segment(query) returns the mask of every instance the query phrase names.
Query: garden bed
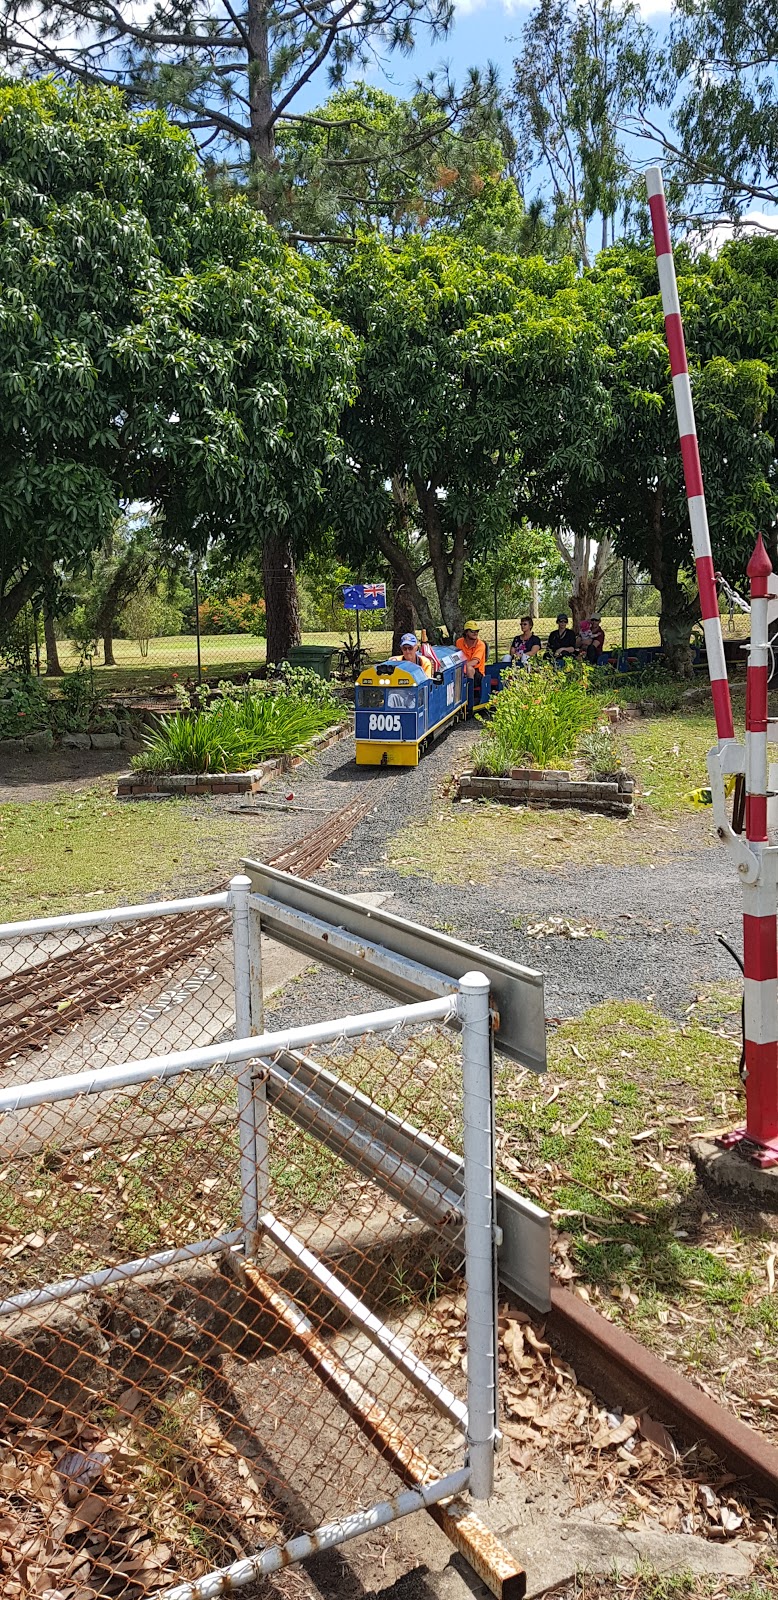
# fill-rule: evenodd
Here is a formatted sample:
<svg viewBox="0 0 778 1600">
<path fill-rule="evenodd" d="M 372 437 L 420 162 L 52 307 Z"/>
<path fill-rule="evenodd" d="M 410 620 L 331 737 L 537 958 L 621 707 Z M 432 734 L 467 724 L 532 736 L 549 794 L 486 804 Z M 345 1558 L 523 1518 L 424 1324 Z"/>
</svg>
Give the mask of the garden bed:
<svg viewBox="0 0 778 1600">
<path fill-rule="evenodd" d="M 635 781 L 624 773 L 582 781 L 567 771 L 514 767 L 508 776 L 490 776 L 467 772 L 458 779 L 458 795 L 460 800 L 480 799 L 495 800 L 508 804 L 555 808 L 574 808 L 625 817 L 633 814 Z"/>
<path fill-rule="evenodd" d="M 215 772 L 180 774 L 134 771 L 119 776 L 116 790 L 118 798 L 145 798 L 152 794 L 188 795 L 195 794 L 229 795 L 242 793 L 255 794 L 262 790 L 268 778 L 279 772 L 290 770 L 304 760 L 309 753 L 327 748 L 339 740 L 352 727 L 349 717 L 312 738 L 302 752 L 284 754 L 243 772 Z"/>
</svg>

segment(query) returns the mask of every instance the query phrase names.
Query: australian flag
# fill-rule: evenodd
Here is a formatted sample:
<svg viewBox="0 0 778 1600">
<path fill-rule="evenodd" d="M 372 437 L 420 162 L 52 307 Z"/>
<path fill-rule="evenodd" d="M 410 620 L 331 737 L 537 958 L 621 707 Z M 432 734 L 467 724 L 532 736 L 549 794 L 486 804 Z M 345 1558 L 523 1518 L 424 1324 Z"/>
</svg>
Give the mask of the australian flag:
<svg viewBox="0 0 778 1600">
<path fill-rule="evenodd" d="M 387 604 L 385 583 L 349 584 L 343 587 L 343 604 L 345 609 L 360 611 L 376 609 L 385 609 Z"/>
</svg>

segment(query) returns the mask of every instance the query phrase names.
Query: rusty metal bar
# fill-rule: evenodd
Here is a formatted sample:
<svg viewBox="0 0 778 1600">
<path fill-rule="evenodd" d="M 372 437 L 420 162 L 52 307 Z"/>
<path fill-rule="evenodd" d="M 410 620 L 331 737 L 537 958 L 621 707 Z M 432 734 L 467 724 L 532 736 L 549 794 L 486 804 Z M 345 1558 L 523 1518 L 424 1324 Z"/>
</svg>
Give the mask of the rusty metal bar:
<svg viewBox="0 0 778 1600">
<path fill-rule="evenodd" d="M 344 1282 L 289 1229 L 269 1211 L 260 1216 L 259 1225 L 288 1258 L 300 1267 L 335 1304 L 341 1307 L 366 1335 L 428 1399 L 466 1435 L 468 1425 L 467 1406 L 415 1355 L 409 1344 L 372 1313 Z"/>
<path fill-rule="evenodd" d="M 329 1348 L 293 1299 L 285 1294 L 275 1280 L 248 1262 L 236 1260 L 232 1267 L 238 1279 L 245 1282 L 249 1296 L 272 1311 L 291 1336 L 302 1357 L 399 1476 L 412 1490 L 430 1487 L 440 1479 L 440 1473 L 396 1425 L 390 1414 Z M 524 1600 L 527 1574 L 464 1502 L 455 1498 L 433 1510 L 436 1523 L 491 1590 L 497 1600 Z M 182 1595 L 175 1600 L 191 1600 Z"/>
</svg>

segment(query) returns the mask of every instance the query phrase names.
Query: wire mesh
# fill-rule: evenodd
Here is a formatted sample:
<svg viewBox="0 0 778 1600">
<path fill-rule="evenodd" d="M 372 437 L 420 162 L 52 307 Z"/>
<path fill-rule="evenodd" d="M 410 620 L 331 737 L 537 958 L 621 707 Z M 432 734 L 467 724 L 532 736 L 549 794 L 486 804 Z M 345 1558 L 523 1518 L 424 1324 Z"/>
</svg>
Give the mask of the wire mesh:
<svg viewBox="0 0 778 1600">
<path fill-rule="evenodd" d="M 114 1061 L 140 1059 L 155 1052 L 214 1042 L 232 1035 L 234 1016 L 232 953 L 229 916 L 222 908 L 147 920 L 141 919 L 0 938 L 0 1089 L 13 1081 L 32 1081 Z"/>
<path fill-rule="evenodd" d="M 139 1599 L 396 1492 L 400 1485 L 445 1475 L 464 1450 L 465 1333 L 462 1230 L 455 1204 L 441 1204 L 434 1157 L 420 1163 L 420 1190 L 429 1189 L 428 1205 L 404 1201 L 391 1151 L 381 1172 L 355 1168 L 352 1125 L 342 1108 L 365 1106 L 407 1133 L 417 1128 L 461 1150 L 462 1091 L 459 1041 L 445 1028 L 396 1026 L 390 1033 L 344 1038 L 298 1058 L 285 1053 L 254 1066 L 254 1113 L 261 1225 L 251 1261 L 242 1252 L 246 1208 L 237 1120 L 237 1067 L 223 1062 L 177 1076 L 8 1111 L 0 1118 L 0 1280 L 5 1313 L 0 1321 L 0 1592 L 15 1600 L 53 1590 L 62 1600 Z M 323 1144 L 272 1099 L 273 1076 L 317 1080 L 320 1103 L 341 1119 L 341 1143 Z M 113 1270 L 116 1280 L 92 1279 L 60 1300 L 53 1284 Z M 49 954 L 37 946 L 15 970 L 30 972 Z M 94 1042 L 81 1030 L 82 1066 L 95 1065 Z M 59 954 L 84 958 L 95 941 L 82 939 Z M 185 1260 L 152 1259 L 182 1249 L 191 1252 Z M 9 1071 L 30 1064 L 18 1053 Z M 316 1278 L 301 1250 L 321 1267 Z"/>
</svg>

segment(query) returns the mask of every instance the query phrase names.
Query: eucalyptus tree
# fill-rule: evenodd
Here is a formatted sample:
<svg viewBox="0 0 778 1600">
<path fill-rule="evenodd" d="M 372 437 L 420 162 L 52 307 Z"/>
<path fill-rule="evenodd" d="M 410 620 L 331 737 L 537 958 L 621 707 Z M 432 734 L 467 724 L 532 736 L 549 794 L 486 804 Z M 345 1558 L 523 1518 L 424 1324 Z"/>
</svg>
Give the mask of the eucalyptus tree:
<svg viewBox="0 0 778 1600">
<path fill-rule="evenodd" d="M 244 201 L 214 205 L 200 174 L 189 138 L 157 112 L 134 115 L 115 91 L 58 89 L 48 82 L 0 87 L 0 624 L 9 623 L 28 599 L 46 586 L 57 563 L 76 570 L 97 548 L 106 548 L 120 504 L 142 502 L 163 515 L 168 538 L 201 553 L 216 538 L 230 541 L 238 552 L 263 546 L 270 654 L 284 654 L 295 632 L 294 575 L 287 563 L 290 532 L 304 529 L 322 489 L 323 474 L 339 448 L 337 420 L 351 390 L 354 340 L 317 304 L 307 267 Z"/>
<path fill-rule="evenodd" d="M 763 0 L 676 0 L 668 64 L 669 91 L 681 95 L 674 117 L 674 135 L 668 136 L 663 128 L 652 128 L 665 145 L 667 157 L 685 186 L 697 191 L 697 205 L 710 216 L 736 216 L 748 207 L 772 207 L 778 200 L 778 10 Z"/>
<path fill-rule="evenodd" d="M 613 240 L 618 212 L 632 193 L 630 162 L 625 146 L 624 119 L 651 97 L 650 86 L 656 71 L 656 53 L 651 32 L 641 21 L 638 5 L 628 0 L 541 0 L 524 26 L 509 97 L 519 149 L 525 151 L 529 169 L 539 171 L 557 206 L 568 217 L 579 259 L 589 264 L 589 224 L 599 215 L 601 248 Z"/>
</svg>

